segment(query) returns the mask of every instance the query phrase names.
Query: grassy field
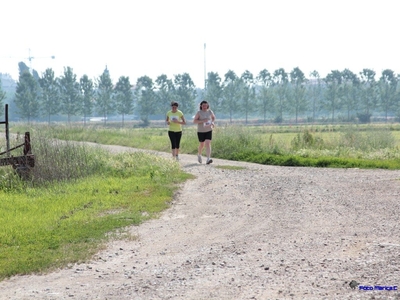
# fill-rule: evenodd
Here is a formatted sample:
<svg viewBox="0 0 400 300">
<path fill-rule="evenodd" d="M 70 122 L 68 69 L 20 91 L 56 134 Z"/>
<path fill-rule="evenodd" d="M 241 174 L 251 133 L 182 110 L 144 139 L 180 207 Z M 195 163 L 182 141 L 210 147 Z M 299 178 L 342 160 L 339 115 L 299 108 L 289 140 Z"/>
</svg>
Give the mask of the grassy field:
<svg viewBox="0 0 400 300">
<path fill-rule="evenodd" d="M 128 236 L 124 230 L 126 226 L 139 224 L 145 220 L 156 217 L 158 213 L 167 207 L 179 183 L 189 178 L 174 161 L 141 153 L 112 155 L 100 148 L 78 145 L 71 141 L 89 141 L 101 144 L 110 144 L 170 152 L 170 147 L 166 128 L 127 128 L 73 125 L 24 125 L 11 125 L 11 132 L 17 134 L 18 138 L 12 138 L 11 147 L 22 142 L 23 133 L 28 130 L 31 134 L 32 147 L 37 159 L 33 175 L 27 180 L 21 180 L 9 166 L 0 169 L 0 280 L 18 274 L 28 274 L 34 272 L 44 272 L 73 263 L 86 260 L 99 250 L 108 238 L 136 238 Z M 213 136 L 213 157 L 226 159 L 285 166 L 342 167 L 400 169 L 400 125 L 396 124 L 370 125 L 270 126 L 245 126 L 225 125 L 216 127 Z M 187 126 L 184 131 L 181 149 L 182 153 L 196 154 L 198 145 L 195 126 Z M 0 150 L 5 151 L 5 140 L 0 140 Z"/>
<path fill-rule="evenodd" d="M 376 124 L 372 125 L 319 125 L 285 126 L 239 126 L 231 125 L 217 126 L 214 131 L 213 148 L 213 157 L 234 160 L 238 160 L 266 164 L 288 166 L 341 167 L 375 168 L 396 169 L 400 168 L 400 124 Z M 31 131 L 39 130 L 46 133 L 48 137 L 66 140 L 89 141 L 104 144 L 112 144 L 167 152 L 171 152 L 166 127 L 156 128 L 121 128 L 114 126 L 106 127 L 98 125 L 92 126 L 84 126 L 80 125 L 63 126 L 59 125 L 49 126 L 44 125 L 31 127 Z M 185 126 L 181 146 L 181 153 L 196 154 L 198 144 L 195 126 Z M 22 126 L 12 128 L 14 132 L 22 132 Z"/>
</svg>

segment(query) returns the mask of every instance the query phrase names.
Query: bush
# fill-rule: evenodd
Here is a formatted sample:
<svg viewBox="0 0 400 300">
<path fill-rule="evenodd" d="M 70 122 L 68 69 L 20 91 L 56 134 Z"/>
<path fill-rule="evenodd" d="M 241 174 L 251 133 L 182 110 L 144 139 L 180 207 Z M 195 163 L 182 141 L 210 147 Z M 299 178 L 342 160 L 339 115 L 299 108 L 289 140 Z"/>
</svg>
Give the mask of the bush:
<svg viewBox="0 0 400 300">
<path fill-rule="evenodd" d="M 273 121 L 275 123 L 279 124 L 283 122 L 283 118 L 280 116 L 276 116 Z"/>
<path fill-rule="evenodd" d="M 296 150 L 304 148 L 314 148 L 314 147 L 318 148 L 322 148 L 323 144 L 324 144 L 323 139 L 322 139 L 318 137 L 314 138 L 313 134 L 308 130 L 304 130 L 302 134 L 298 133 L 296 137 L 291 141 L 291 145 L 294 151 L 295 150 Z"/>
<path fill-rule="evenodd" d="M 372 122 L 371 121 L 371 114 L 369 113 L 358 113 L 357 116 L 359 120 L 359 122 L 364 124 Z"/>
</svg>

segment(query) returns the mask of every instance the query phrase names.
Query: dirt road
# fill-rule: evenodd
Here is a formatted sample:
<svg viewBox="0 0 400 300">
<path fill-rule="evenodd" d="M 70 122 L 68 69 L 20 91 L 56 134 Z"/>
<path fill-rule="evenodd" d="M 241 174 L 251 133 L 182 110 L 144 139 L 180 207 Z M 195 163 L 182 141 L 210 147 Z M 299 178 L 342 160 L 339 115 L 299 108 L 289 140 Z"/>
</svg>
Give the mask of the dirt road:
<svg viewBox="0 0 400 300">
<path fill-rule="evenodd" d="M 400 299 L 399 293 L 395 288 L 400 287 L 400 171 L 345 169 L 299 168 L 266 166 L 215 159 L 212 165 L 198 164 L 195 156 L 182 154 L 180 164 L 184 170 L 195 175 L 196 179 L 186 182 L 176 195 L 171 206 L 159 218 L 130 229 L 139 238 L 135 241 L 117 241 L 109 244 L 107 249 L 98 254 L 89 262 L 45 275 L 19 276 L 0 282 L 0 299 L 262 299 Z M 241 171 L 217 168 L 221 165 L 242 166 Z M 109 146 L 114 151 L 132 151 L 126 148 Z M 349 285 L 352 280 L 356 281 L 353 289 Z"/>
</svg>

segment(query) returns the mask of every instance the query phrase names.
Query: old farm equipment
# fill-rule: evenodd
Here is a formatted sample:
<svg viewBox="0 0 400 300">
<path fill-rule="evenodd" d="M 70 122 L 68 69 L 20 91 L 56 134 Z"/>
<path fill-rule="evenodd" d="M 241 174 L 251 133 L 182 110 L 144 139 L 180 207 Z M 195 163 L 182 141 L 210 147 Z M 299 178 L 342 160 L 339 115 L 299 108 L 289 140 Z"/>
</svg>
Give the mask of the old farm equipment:
<svg viewBox="0 0 400 300">
<path fill-rule="evenodd" d="M 6 138 L 6 151 L 1 152 L 0 156 L 6 155 L 6 157 L 0 159 L 0 166 L 4 166 L 11 165 L 21 177 L 26 178 L 35 164 L 35 158 L 32 152 L 30 138 L 30 132 L 25 132 L 24 144 L 23 143 L 12 148 L 10 148 L 9 128 L 8 115 L 8 103 L 5 106 L 5 121 L 0 122 L 0 124 L 5 124 Z M 10 151 L 23 147 L 23 155 L 19 156 L 12 156 Z"/>
</svg>

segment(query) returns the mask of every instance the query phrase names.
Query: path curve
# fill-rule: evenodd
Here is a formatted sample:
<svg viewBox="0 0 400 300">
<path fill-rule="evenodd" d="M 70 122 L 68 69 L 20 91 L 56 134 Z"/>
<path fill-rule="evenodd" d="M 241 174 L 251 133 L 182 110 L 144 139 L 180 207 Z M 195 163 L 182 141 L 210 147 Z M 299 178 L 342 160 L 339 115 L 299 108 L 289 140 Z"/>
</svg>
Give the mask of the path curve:
<svg viewBox="0 0 400 300">
<path fill-rule="evenodd" d="M 196 179 L 187 181 L 177 193 L 170 208 L 162 213 L 161 217 L 130 228 L 132 234 L 138 236 L 137 241 L 114 241 L 88 263 L 76 265 L 45 275 L 16 276 L 0 282 L 0 299 L 230 299 L 400 299 L 398 290 L 360 290 L 358 284 L 353 290 L 349 285 L 352 279 L 365 286 L 400 286 L 400 222 L 400 171 L 279 167 L 215 159 L 212 165 L 197 164 L 196 156 L 182 154 L 180 164 L 185 171 L 195 175 Z M 115 152 L 139 150 L 118 146 L 104 146 Z M 222 165 L 243 166 L 242 171 L 217 168 Z M 169 158 L 166 153 L 150 152 Z"/>
</svg>

